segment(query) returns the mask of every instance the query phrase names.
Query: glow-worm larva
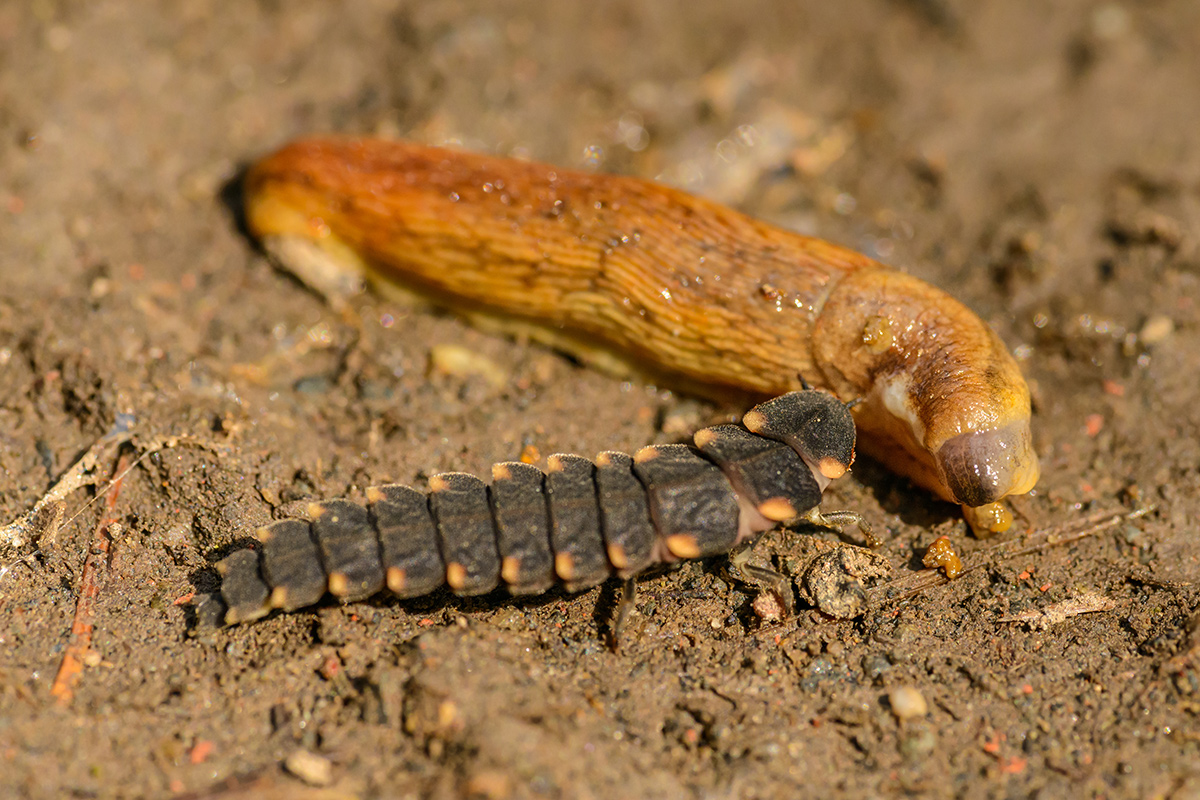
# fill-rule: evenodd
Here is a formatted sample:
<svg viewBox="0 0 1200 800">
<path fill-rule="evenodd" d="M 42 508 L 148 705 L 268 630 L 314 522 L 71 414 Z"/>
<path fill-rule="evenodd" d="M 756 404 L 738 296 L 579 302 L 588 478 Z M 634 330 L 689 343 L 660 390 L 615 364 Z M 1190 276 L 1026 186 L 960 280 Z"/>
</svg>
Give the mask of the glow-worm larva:
<svg viewBox="0 0 1200 800">
<path fill-rule="evenodd" d="M 656 565 L 731 553 L 752 544 L 762 532 L 802 518 L 820 524 L 856 522 L 871 543 L 877 543 L 863 520 L 849 511 L 823 515 L 818 510 L 824 488 L 847 471 L 854 460 L 855 427 L 848 409 L 834 397 L 817 389 L 786 394 L 755 406 L 737 425 L 721 425 L 697 431 L 693 447 L 680 444 L 647 446 L 633 456 L 607 451 L 592 461 L 576 455 L 551 455 L 546 473 L 520 461 L 493 465 L 491 486 L 471 474 L 453 473 L 431 476 L 429 494 L 402 485 L 369 488 L 366 507 L 343 499 L 311 504 L 309 521 L 291 519 L 275 522 L 259 531 L 261 548 L 237 550 L 217 565 L 222 577 L 220 594 L 205 597 L 198 612 L 206 624 L 233 624 L 257 619 L 276 609 L 293 610 L 316 604 L 327 592 L 344 601 L 363 600 L 385 589 L 403 598 L 430 594 L 445 585 L 460 596 L 480 595 L 502 586 L 513 594 L 537 594 L 560 582 L 569 592 L 589 588 L 615 575 L 626 580 L 621 612 L 613 628 L 614 638 L 634 599 L 634 578 Z M 789 607 L 791 594 L 782 575 L 731 560 L 733 572 L 774 592 Z"/>
<path fill-rule="evenodd" d="M 769 397 L 798 388 L 800 376 L 847 399 L 861 399 L 854 411 L 862 451 L 942 497 L 965 505 L 974 524 L 998 530 L 1008 526 L 1000 498 L 1030 491 L 1040 472 L 1030 436 L 1030 393 L 1017 365 L 997 335 L 967 307 L 933 286 L 842 247 L 777 228 L 702 198 L 640 179 L 565 170 L 545 165 L 400 142 L 315 138 L 290 144 L 252 167 L 244 183 L 248 227 L 285 266 L 333 297 L 359 288 L 363 280 L 400 285 L 473 317 L 504 320 L 596 362 L 620 358 L 700 395 Z"/>
</svg>

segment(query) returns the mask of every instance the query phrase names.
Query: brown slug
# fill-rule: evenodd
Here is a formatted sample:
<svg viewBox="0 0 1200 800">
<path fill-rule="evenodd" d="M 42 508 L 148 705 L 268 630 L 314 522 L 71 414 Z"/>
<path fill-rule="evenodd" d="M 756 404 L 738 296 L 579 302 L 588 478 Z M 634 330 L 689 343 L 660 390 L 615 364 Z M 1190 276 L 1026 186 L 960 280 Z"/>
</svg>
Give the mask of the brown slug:
<svg viewBox="0 0 1200 800">
<path fill-rule="evenodd" d="M 396 284 L 477 320 L 507 324 L 604 366 L 629 362 L 695 394 L 763 399 L 797 389 L 803 379 L 859 403 L 853 410 L 862 450 L 898 473 L 964 507 L 976 529 L 1003 530 L 1012 520 L 999 499 L 1032 490 L 1040 471 L 1030 432 L 1030 392 L 1004 342 L 978 316 L 942 290 L 838 245 L 784 230 L 679 190 L 636 178 L 573 171 L 535 163 L 395 141 L 325 138 L 293 142 L 250 168 L 244 183 L 246 223 L 271 254 L 336 303 L 368 281 L 378 285 Z"/>
</svg>

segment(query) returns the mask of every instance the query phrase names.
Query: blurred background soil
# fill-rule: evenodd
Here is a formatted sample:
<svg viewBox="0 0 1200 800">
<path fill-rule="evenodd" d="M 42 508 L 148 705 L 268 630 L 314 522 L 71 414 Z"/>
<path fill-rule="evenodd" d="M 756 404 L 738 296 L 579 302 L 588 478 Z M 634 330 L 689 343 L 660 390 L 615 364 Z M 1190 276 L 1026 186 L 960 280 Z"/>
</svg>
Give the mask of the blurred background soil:
<svg viewBox="0 0 1200 800">
<path fill-rule="evenodd" d="M 19 517 L 98 439 L 133 416 L 135 445 L 178 434 L 185 442 L 145 458 L 123 481 L 110 548 L 99 561 L 91 643 L 70 699 L 53 697 L 102 503 L 85 487 L 68 495 L 62 528 L 0 553 L 0 795 L 7 797 L 782 797 L 881 796 L 1200 797 L 1200 632 L 1196 631 L 1200 490 L 1200 6 L 1190 0 L 880 0 L 745 2 L 276 2 L 0 1 L 0 520 Z M 1034 495 L 1018 500 L 1012 540 L 1104 512 L 1156 508 L 1068 543 L 989 561 L 951 508 L 868 463 L 829 492 L 825 507 L 857 509 L 877 526 L 896 581 L 912 580 L 926 546 L 945 533 L 975 569 L 954 583 L 876 600 L 862 618 L 840 622 L 806 609 L 782 624 L 764 625 L 718 563 L 696 563 L 646 582 L 622 652 L 609 653 L 601 635 L 613 588 L 515 602 L 501 597 L 330 605 L 229 630 L 190 636 L 191 598 L 215 588 L 214 561 L 309 501 L 455 469 L 486 475 L 491 461 L 669 442 L 725 413 L 669 390 L 608 377 L 544 348 L 479 332 L 444 314 L 361 299 L 362 332 L 270 264 L 238 228 L 235 179 L 244 166 L 295 136 L 332 131 L 402 137 L 666 180 L 780 224 L 854 247 L 946 288 L 995 325 L 1031 379 L 1044 477 Z M 768 537 L 765 554 L 783 572 L 839 541 L 826 533 Z M 442 354 L 478 353 L 486 368 L 453 368 Z"/>
</svg>

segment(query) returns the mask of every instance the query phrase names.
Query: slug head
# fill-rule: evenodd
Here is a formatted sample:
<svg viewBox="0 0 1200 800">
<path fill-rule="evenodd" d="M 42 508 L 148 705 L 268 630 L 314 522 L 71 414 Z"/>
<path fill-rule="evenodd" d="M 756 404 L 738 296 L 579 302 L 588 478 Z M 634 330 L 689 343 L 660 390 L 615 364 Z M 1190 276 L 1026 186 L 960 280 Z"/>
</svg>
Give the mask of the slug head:
<svg viewBox="0 0 1200 800">
<path fill-rule="evenodd" d="M 1033 488 L 1040 474 L 1038 460 L 1033 449 L 1028 418 L 1013 420 L 996 428 L 962 433 L 947 440 L 938 450 L 936 459 L 939 471 L 957 501 L 968 506 L 976 507 L 994 503 L 1004 496 L 1025 494 Z"/>
</svg>

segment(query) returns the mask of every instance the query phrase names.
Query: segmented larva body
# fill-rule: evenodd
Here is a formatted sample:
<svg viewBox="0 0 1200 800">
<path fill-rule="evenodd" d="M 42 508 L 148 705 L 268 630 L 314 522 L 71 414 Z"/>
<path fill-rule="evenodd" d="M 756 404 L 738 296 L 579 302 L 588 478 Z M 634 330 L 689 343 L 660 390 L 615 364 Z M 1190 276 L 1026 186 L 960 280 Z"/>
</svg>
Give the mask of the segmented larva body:
<svg viewBox="0 0 1200 800">
<path fill-rule="evenodd" d="M 603 452 L 593 461 L 574 455 L 551 455 L 546 473 L 526 463 L 512 462 L 494 465 L 491 486 L 474 476 L 458 472 L 432 476 L 427 493 L 399 485 L 369 488 L 366 507 L 343 499 L 312 504 L 310 521 L 291 519 L 273 523 L 260 530 L 261 549 L 236 551 L 217 565 L 222 577 L 220 614 L 227 625 L 253 620 L 275 609 L 294 610 L 317 603 L 327 592 L 344 601 L 362 600 L 385 589 L 402 598 L 422 596 L 445 585 L 458 595 L 479 595 L 503 586 L 514 594 L 539 593 L 558 583 L 575 592 L 613 577 L 630 578 L 657 564 L 725 554 L 769 529 L 818 508 L 824 488 L 848 469 L 854 459 L 855 427 L 848 409 L 833 396 L 817 391 L 793 392 L 758 405 L 743 417 L 742 425 L 721 425 L 697 431 L 693 444 L 647 446 L 632 456 Z"/>
<path fill-rule="evenodd" d="M 797 375 L 858 404 L 854 410 L 864 450 L 895 471 L 969 509 L 974 524 L 1001 531 L 1011 519 L 997 500 L 1031 490 L 1040 474 L 1030 432 L 1030 395 L 1019 368 L 998 336 L 968 308 L 933 286 L 842 247 L 771 226 L 710 201 L 653 182 L 400 142 L 315 138 L 292 143 L 252 167 L 244 182 L 247 226 L 280 263 L 336 302 L 369 280 L 381 287 L 400 286 L 477 320 L 522 331 L 610 368 L 618 359 L 666 378 L 669 385 L 716 397 L 768 398 L 798 388 Z"/>
</svg>

